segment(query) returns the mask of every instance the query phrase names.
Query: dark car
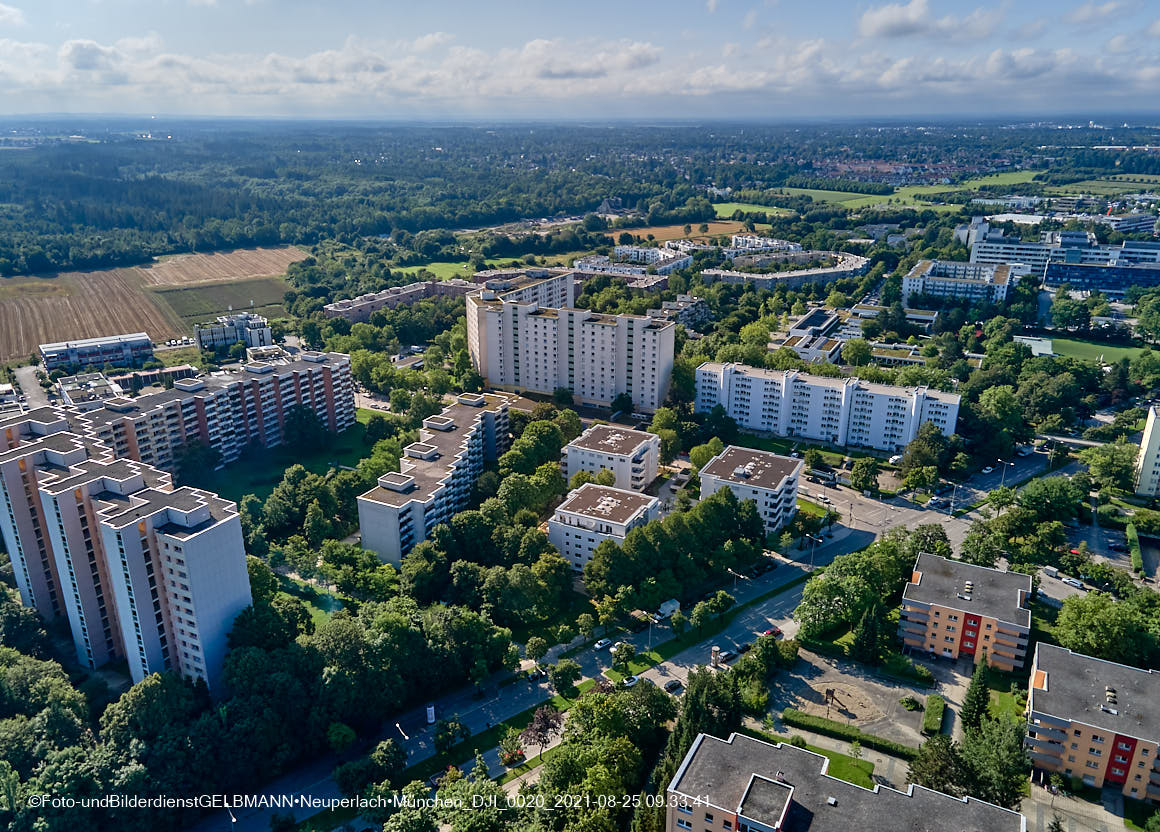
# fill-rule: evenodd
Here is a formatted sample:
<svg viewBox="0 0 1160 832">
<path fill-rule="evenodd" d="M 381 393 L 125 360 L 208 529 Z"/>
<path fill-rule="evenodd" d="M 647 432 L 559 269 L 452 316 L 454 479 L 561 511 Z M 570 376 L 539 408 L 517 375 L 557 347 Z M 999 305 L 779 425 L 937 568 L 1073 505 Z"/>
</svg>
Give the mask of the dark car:
<svg viewBox="0 0 1160 832">
<path fill-rule="evenodd" d="M 719 656 L 719 660 L 722 662 L 728 662 L 736 658 L 737 654 L 732 650 L 726 650 L 720 651 Z"/>
<path fill-rule="evenodd" d="M 743 654 L 751 650 L 753 645 L 749 642 L 745 642 L 739 646 L 738 651 Z"/>
<path fill-rule="evenodd" d="M 663 687 L 666 692 L 671 694 L 675 694 L 684 687 L 679 680 L 673 679 L 666 682 Z"/>
</svg>

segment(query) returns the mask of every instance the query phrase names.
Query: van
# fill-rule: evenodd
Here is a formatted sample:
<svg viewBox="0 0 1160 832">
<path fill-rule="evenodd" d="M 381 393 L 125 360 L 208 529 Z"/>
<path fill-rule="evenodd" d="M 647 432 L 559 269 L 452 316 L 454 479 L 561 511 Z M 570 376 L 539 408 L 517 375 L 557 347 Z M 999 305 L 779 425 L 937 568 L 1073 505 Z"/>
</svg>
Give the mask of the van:
<svg viewBox="0 0 1160 832">
<path fill-rule="evenodd" d="M 893 465 L 897 465 L 901 463 L 902 459 L 902 455 L 898 454 L 891 456 L 888 460 L 888 464 Z"/>
<path fill-rule="evenodd" d="M 1052 578 L 1058 578 L 1058 568 L 1051 566 L 1047 566 L 1043 568 L 1044 574 Z"/>
</svg>

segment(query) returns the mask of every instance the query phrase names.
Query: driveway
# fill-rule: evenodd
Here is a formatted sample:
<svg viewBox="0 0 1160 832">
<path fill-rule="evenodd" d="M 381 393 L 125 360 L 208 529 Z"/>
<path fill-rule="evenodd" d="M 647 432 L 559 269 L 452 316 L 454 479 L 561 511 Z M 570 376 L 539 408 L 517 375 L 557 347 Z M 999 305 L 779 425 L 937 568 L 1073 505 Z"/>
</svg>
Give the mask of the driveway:
<svg viewBox="0 0 1160 832">
<path fill-rule="evenodd" d="M 48 396 L 40 385 L 36 375 L 38 367 L 26 365 L 15 369 L 15 376 L 23 394 L 26 398 L 26 408 L 31 409 L 48 406 L 49 402 Z"/>
</svg>

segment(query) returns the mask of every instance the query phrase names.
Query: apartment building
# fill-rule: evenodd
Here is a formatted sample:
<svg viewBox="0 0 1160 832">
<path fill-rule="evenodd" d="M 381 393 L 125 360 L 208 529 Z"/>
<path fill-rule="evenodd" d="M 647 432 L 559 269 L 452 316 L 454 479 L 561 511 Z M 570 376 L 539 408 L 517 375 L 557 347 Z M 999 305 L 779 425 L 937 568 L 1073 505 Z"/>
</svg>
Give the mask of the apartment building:
<svg viewBox="0 0 1160 832">
<path fill-rule="evenodd" d="M 1135 493 L 1144 496 L 1153 497 L 1160 496 L 1160 406 L 1152 405 L 1149 409 L 1136 463 L 1136 476 Z"/>
<path fill-rule="evenodd" d="M 123 389 L 100 373 L 87 373 L 62 377 L 57 380 L 57 388 L 63 404 L 84 411 L 101 407 L 105 400 L 123 396 Z"/>
<path fill-rule="evenodd" d="M 519 275 L 488 280 L 483 289 L 467 296 L 467 339 L 473 366 L 489 386 L 502 389 L 550 394 L 561 388 L 570 389 L 579 402 L 607 407 L 619 394 L 629 394 L 637 410 L 651 412 L 658 408 L 667 396 L 673 366 L 675 325 L 670 321 L 631 315 L 606 315 L 572 307 L 574 274 L 530 270 Z"/>
<path fill-rule="evenodd" d="M 227 348 L 235 343 L 243 343 L 248 347 L 265 347 L 273 345 L 272 331 L 266 318 L 252 313 L 238 313 L 224 316 L 218 316 L 215 321 L 195 325 L 195 339 L 200 349 L 213 350 Z"/>
<path fill-rule="evenodd" d="M 667 247 L 647 247 L 618 245 L 614 249 L 614 255 L 617 261 L 645 265 L 654 270 L 656 274 L 668 275 L 675 271 L 692 266 L 692 255 L 687 253 Z"/>
<path fill-rule="evenodd" d="M 382 560 L 398 565 L 415 544 L 427 538 L 433 528 L 464 508 L 485 462 L 495 460 L 509 445 L 508 414 L 511 396 L 478 393 L 461 395 L 439 414 L 424 419 L 418 440 L 405 447 L 399 472 L 390 472 L 379 477 L 378 484 L 357 498 L 362 547 L 377 553 Z"/>
<path fill-rule="evenodd" d="M 695 412 L 708 413 L 719 404 L 743 429 L 786 436 L 796 436 L 836 444 L 897 451 L 914 439 L 922 422 L 933 422 L 947 437 L 955 432 L 960 395 L 922 387 L 904 387 L 872 383 L 853 378 L 832 378 L 805 374 L 794 370 L 778 371 L 732 363 L 704 362 L 696 371 Z"/>
<path fill-rule="evenodd" d="M 39 352 L 46 371 L 74 367 L 80 368 L 109 365 L 116 366 L 136 366 L 153 356 L 153 343 L 146 332 L 91 338 L 39 345 Z"/>
<path fill-rule="evenodd" d="M 419 301 L 435 297 L 461 297 L 479 288 L 476 284 L 459 278 L 442 281 L 438 280 L 422 281 L 401 286 L 391 287 L 381 291 L 363 294 L 351 299 L 343 299 L 324 305 L 323 311 L 326 316 L 332 318 L 343 318 L 351 322 L 368 322 L 372 314 L 377 311 L 415 303 Z"/>
<path fill-rule="evenodd" d="M 656 479 L 661 445 L 660 437 L 653 433 L 628 429 L 618 425 L 595 424 L 563 448 L 563 464 L 566 476 L 569 480 L 578 472 L 585 471 L 595 474 L 605 469 L 613 472 L 616 477 L 615 486 L 620 489 L 642 491 Z"/>
<path fill-rule="evenodd" d="M 701 272 L 702 280 L 707 283 L 718 281 L 735 284 L 753 284 L 755 288 L 772 290 L 780 285 L 790 288 L 797 288 L 807 283 L 826 283 L 842 278 L 859 276 L 865 272 L 869 262 L 868 258 L 843 252 L 810 252 L 791 254 L 796 260 L 805 257 L 815 258 L 832 257 L 836 259 L 836 265 L 780 272 L 762 273 L 754 273 L 717 269 L 706 269 Z"/>
<path fill-rule="evenodd" d="M 713 316 L 712 311 L 706 301 L 696 296 L 689 294 L 678 294 L 676 301 L 663 301 L 659 309 L 649 308 L 646 313 L 648 317 L 661 319 L 682 325 L 691 330 L 711 321 Z"/>
<path fill-rule="evenodd" d="M 804 465 L 802 460 L 763 451 L 728 445 L 722 452 L 710 460 L 700 471 L 700 498 L 705 499 L 724 487 L 730 489 L 739 501 L 754 500 L 768 536 L 776 533 L 793 518 L 797 510 L 797 495 L 799 478 Z"/>
<path fill-rule="evenodd" d="M 1000 303 L 1006 299 L 1010 289 L 1023 276 L 1030 273 L 1030 266 L 1010 264 L 991 265 L 931 260 L 920 260 L 902 280 L 902 301 L 904 305 L 912 295 L 930 295 L 965 299 L 976 302 Z"/>
<path fill-rule="evenodd" d="M 660 501 L 654 497 L 619 488 L 587 483 L 571 492 L 555 511 L 548 522 L 548 538 L 576 572 L 582 571 L 599 545 L 607 539 L 621 545 L 629 531 L 660 517 Z"/>
<path fill-rule="evenodd" d="M 985 654 L 989 665 L 1008 672 L 1020 668 L 1025 664 L 1031 621 L 1028 603 L 1032 588 L 1031 576 L 983 567 L 924 553 L 919 555 L 902 598 L 898 633 L 905 646 L 915 650 L 952 659 L 968 656 L 976 664 Z"/>
<path fill-rule="evenodd" d="M 730 249 L 736 250 L 743 253 L 753 253 L 773 251 L 803 251 L 802 244 L 779 239 L 749 234 L 735 234 L 731 236 Z M 732 256 L 726 251 L 727 256 Z"/>
<path fill-rule="evenodd" d="M 188 442 L 201 442 L 220 454 L 221 465 L 236 460 L 249 443 L 271 448 L 282 443 L 286 411 L 298 406 L 309 408 L 328 431 L 341 432 L 356 422 L 349 355 L 306 351 L 287 361 L 249 362 L 236 371 L 176 380 L 173 388 L 132 398 L 107 398 L 100 408 L 76 416 L 85 432 L 107 443 L 117 456 L 125 456 L 167 469 L 174 467 L 176 450 Z"/>
<path fill-rule="evenodd" d="M 1019 813 L 969 797 L 958 798 L 912 784 L 905 792 L 879 785 L 870 790 L 828 775 L 829 760 L 821 755 L 783 742 L 775 744 L 733 732 L 727 740 L 699 733 L 666 790 L 666 832 L 867 832 L 916 832 L 920 830 L 952 830 L 966 832 L 1027 832 L 1026 819 Z"/>
<path fill-rule="evenodd" d="M 66 618 L 80 663 L 95 668 L 123 658 L 135 683 L 154 672 L 172 671 L 205 681 L 211 690 L 218 688 L 232 621 L 251 601 L 242 532 L 235 505 L 212 493 L 187 487 L 174 488 L 168 474 L 148 464 L 115 456 L 111 448 L 91 436 L 74 432 L 64 410 L 44 408 L 0 421 L 0 530 L 11 556 L 22 603 L 38 610 L 46 619 Z"/>
<path fill-rule="evenodd" d="M 1119 788 L 1125 797 L 1160 802 L 1160 673 L 1091 657 L 1040 641 L 1033 657 L 1027 709 L 1028 730 L 1025 742 L 1035 770 L 1079 778 L 1090 788 Z"/>
</svg>

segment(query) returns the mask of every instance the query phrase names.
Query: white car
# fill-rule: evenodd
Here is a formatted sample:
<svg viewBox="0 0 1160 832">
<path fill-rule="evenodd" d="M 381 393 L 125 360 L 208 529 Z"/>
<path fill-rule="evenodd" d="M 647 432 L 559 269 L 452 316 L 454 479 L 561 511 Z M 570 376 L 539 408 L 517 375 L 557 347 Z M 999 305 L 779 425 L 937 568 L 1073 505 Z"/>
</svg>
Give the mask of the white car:
<svg viewBox="0 0 1160 832">
<path fill-rule="evenodd" d="M 621 683 L 624 688 L 632 688 L 640 681 L 640 677 L 635 675 L 631 675 L 624 678 Z"/>
<path fill-rule="evenodd" d="M 594 648 L 597 650 L 602 650 L 608 648 L 612 643 L 611 639 L 606 638 L 602 638 L 595 643 Z"/>
<path fill-rule="evenodd" d="M 991 466 L 987 466 L 982 469 L 982 474 L 989 474 L 993 473 L 994 468 Z"/>
<path fill-rule="evenodd" d="M 1080 581 L 1074 578 L 1070 577 L 1066 577 L 1061 579 L 1063 583 L 1074 588 L 1080 589 L 1084 589 L 1084 584 Z"/>
</svg>

